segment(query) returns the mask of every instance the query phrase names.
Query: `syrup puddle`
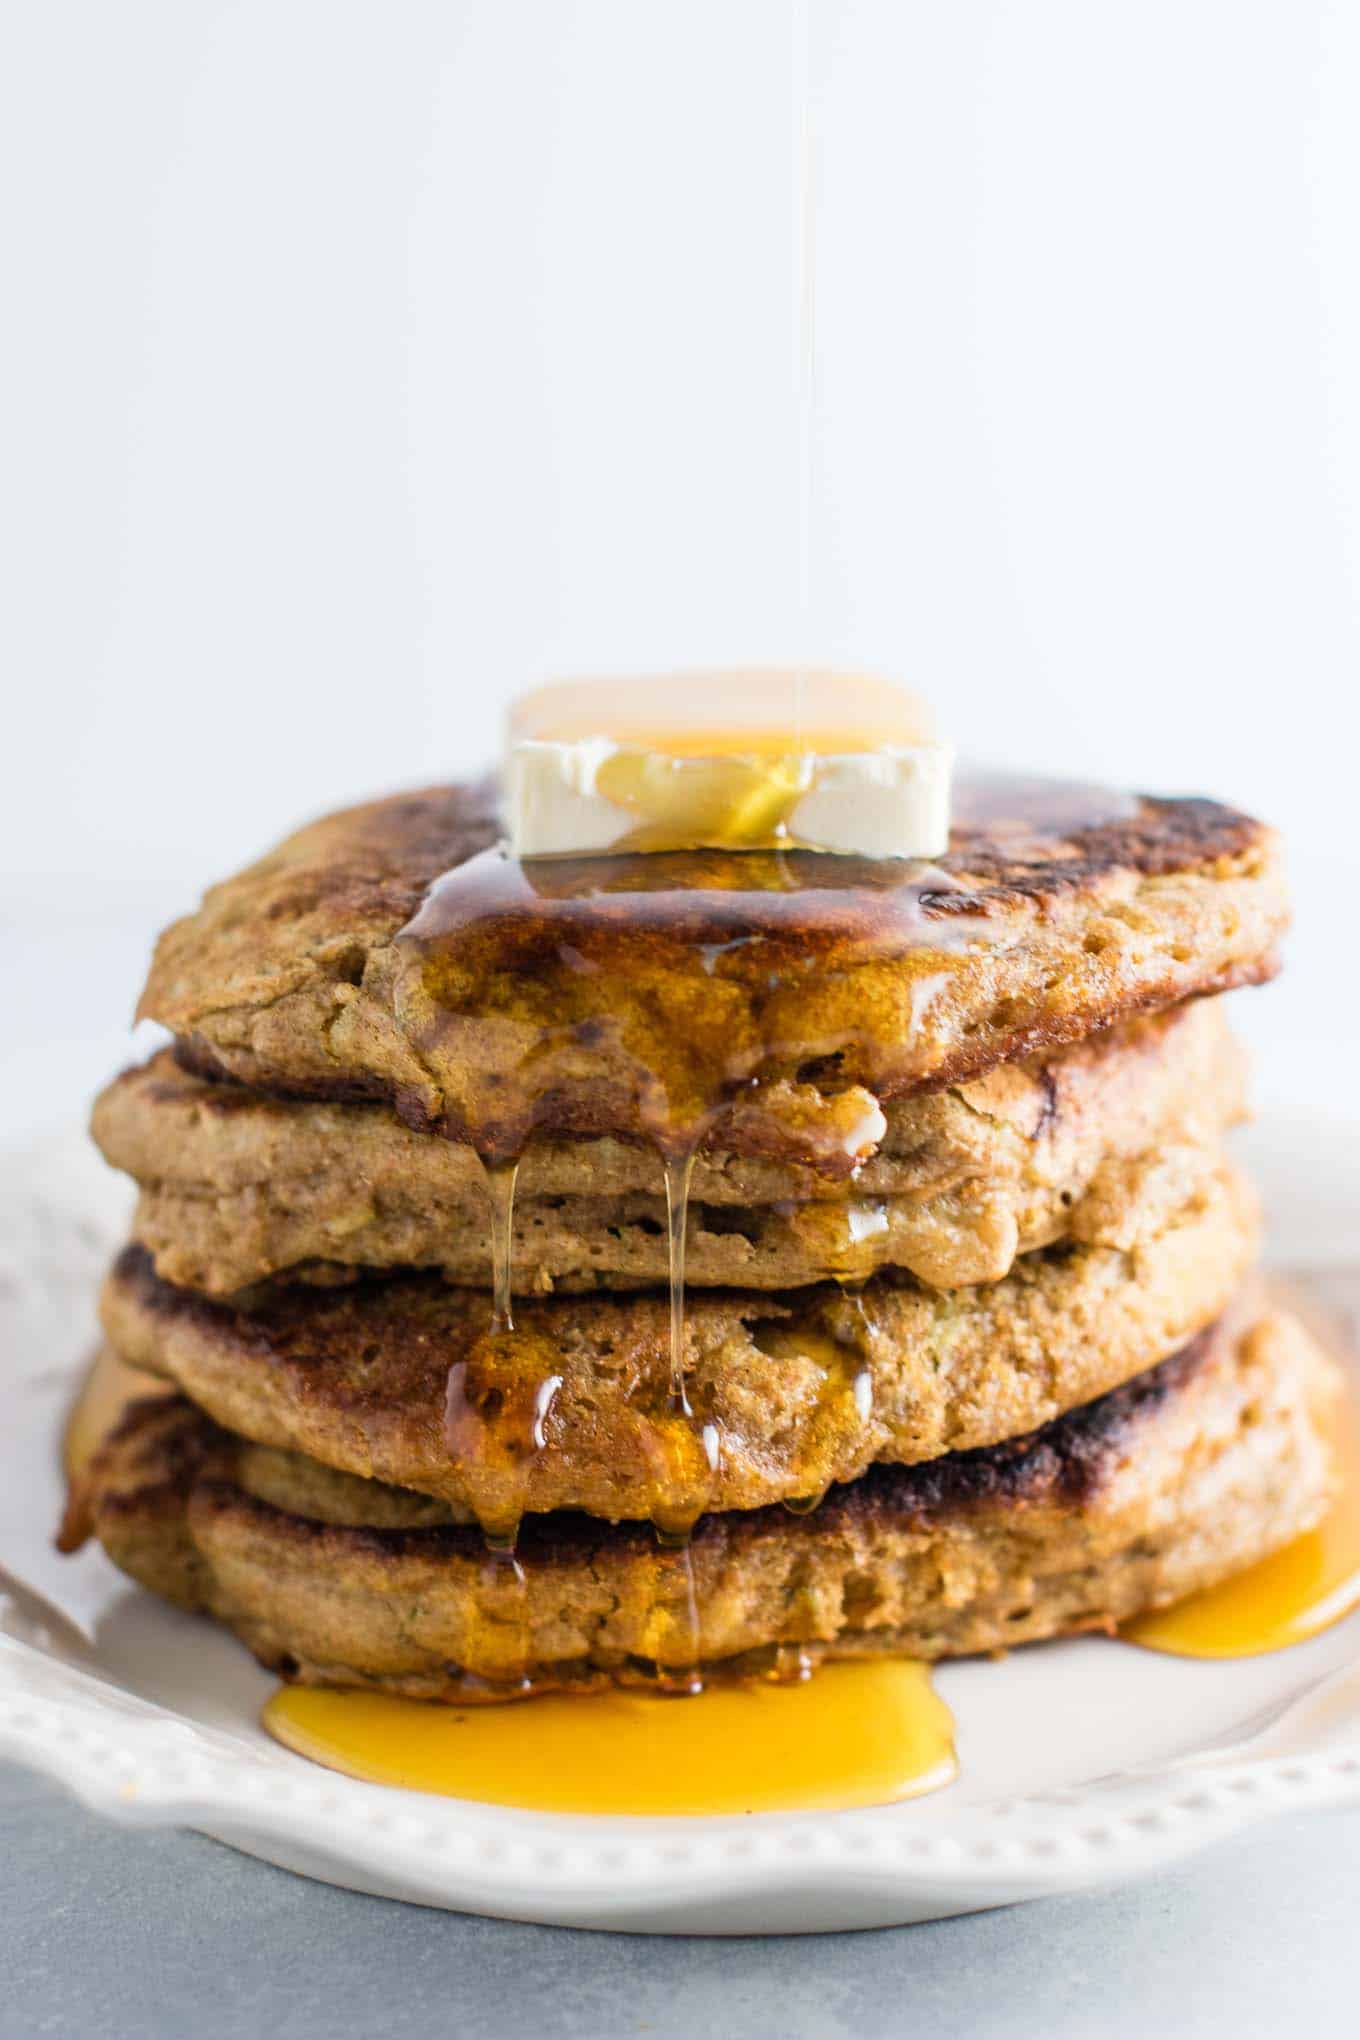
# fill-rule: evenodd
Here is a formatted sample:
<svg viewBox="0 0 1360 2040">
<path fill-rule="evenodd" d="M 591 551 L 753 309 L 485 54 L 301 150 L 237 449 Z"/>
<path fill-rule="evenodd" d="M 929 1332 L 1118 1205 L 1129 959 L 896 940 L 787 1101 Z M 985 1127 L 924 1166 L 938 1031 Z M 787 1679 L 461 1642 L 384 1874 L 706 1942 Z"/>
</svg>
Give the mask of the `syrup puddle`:
<svg viewBox="0 0 1360 2040">
<path fill-rule="evenodd" d="M 455 1364 L 448 1373 L 445 1408 L 445 1437 L 451 1457 L 477 1469 L 479 1477 L 478 1515 L 487 1553 L 481 1584 L 508 1637 L 501 1674 L 507 1698 L 527 1692 L 529 1647 L 527 1583 L 516 1549 L 532 1458 L 545 1445 L 545 1423 L 561 1376 L 547 1373 L 536 1343 L 516 1333 L 513 1316 L 513 1224 L 519 1157 L 492 1162 L 479 1154 L 489 1206 L 493 1288 L 490 1326 L 468 1360 Z"/>
<path fill-rule="evenodd" d="M 699 1697 L 683 1700 L 625 1692 L 540 1698 L 525 1706 L 456 1707 L 320 1688 L 285 1687 L 265 1706 L 263 1724 L 279 1741 L 310 1760 L 371 1782 L 538 1811 L 606 1815 L 714 1815 L 860 1807 L 904 1800 L 937 1790 L 957 1777 L 952 1716 L 931 1687 L 928 1665 L 887 1659 L 827 1665 L 800 1683 L 757 1682 L 709 1686 Z"/>
</svg>

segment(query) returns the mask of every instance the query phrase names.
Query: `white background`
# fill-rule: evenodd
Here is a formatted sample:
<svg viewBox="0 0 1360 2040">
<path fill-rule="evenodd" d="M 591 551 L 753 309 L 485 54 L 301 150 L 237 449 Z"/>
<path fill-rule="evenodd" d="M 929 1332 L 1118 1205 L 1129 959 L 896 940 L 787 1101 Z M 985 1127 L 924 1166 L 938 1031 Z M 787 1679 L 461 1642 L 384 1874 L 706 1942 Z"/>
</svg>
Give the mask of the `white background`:
<svg viewBox="0 0 1360 2040">
<path fill-rule="evenodd" d="M 814 0 L 819 379 L 810 606 L 798 600 L 795 366 L 797 144 L 790 0 L 0 0 L 0 664 L 8 706 L 0 752 L 0 894 L 7 921 L 1 1113 L 12 1125 L 63 1116 L 114 1059 L 154 925 L 294 821 L 349 796 L 457 773 L 493 754 L 507 695 L 544 674 L 798 657 L 871 664 L 924 688 L 963 747 L 995 760 L 1235 798 L 1289 829 L 1302 909 L 1287 983 L 1239 1004 L 1273 1099 L 1322 1098 L 1353 1031 L 1360 571 L 1360 15 L 1354 0 Z"/>
</svg>

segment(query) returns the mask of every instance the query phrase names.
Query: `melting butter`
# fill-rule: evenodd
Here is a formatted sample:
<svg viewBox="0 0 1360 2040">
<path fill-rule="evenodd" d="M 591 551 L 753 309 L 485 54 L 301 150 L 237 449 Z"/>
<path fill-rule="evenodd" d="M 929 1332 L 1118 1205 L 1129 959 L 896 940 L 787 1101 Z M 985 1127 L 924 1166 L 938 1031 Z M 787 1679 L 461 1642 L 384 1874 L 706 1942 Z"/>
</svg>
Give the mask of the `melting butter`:
<svg viewBox="0 0 1360 2040">
<path fill-rule="evenodd" d="M 373 1782 L 502 1805 L 565 1813 L 660 1815 L 712 1815 L 867 1806 L 919 1796 L 948 1785 L 957 1775 L 952 1716 L 931 1685 L 928 1665 L 886 1659 L 826 1665 L 799 1683 L 756 1681 L 710 1686 L 690 1700 L 620 1690 L 587 1697 L 549 1696 L 514 1706 L 460 1708 L 329 1689 L 284 1687 L 265 1706 L 263 1724 L 276 1739 L 314 1762 Z"/>
<path fill-rule="evenodd" d="M 947 846 L 952 753 L 935 739 L 932 719 L 923 702 L 895 685 L 866 675 L 769 671 L 674 675 L 666 679 L 558 683 L 523 698 L 512 713 L 507 771 L 507 817 L 511 848 L 520 857 L 695 849 L 797 848 L 886 858 L 935 857 Z"/>
</svg>

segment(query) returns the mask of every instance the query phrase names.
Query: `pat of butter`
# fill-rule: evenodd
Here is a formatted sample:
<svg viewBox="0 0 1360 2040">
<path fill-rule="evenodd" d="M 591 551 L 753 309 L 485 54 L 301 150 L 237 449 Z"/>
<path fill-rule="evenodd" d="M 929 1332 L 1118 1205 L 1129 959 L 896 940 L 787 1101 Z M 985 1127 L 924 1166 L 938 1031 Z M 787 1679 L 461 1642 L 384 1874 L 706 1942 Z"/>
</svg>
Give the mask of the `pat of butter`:
<svg viewBox="0 0 1360 2040">
<path fill-rule="evenodd" d="M 511 850 L 522 857 L 701 848 L 794 848 L 879 858 L 936 857 L 947 848 L 952 752 L 936 739 L 929 711 L 917 698 L 886 681 L 831 673 L 754 672 L 677 675 L 662 681 L 562 682 L 525 696 L 512 711 L 507 769 L 507 816 Z"/>
</svg>

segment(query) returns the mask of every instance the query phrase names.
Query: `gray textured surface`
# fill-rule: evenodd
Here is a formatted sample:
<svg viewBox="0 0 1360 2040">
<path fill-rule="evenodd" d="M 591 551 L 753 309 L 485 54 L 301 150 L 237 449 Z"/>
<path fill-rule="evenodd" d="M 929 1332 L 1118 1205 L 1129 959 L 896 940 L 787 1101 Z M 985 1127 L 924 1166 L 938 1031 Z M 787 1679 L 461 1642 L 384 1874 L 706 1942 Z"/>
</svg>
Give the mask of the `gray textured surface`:
<svg viewBox="0 0 1360 2040">
<path fill-rule="evenodd" d="M 599 1935 L 500 1923 L 391 1904 L 303 1881 L 191 1835 L 129 1833 L 96 1820 L 45 1783 L 0 1766 L 0 2037 L 13 2040 L 48 2034 L 102 2040 L 193 2034 L 196 2040 L 332 2040 L 333 2035 L 541 2036 L 541 2040 L 739 2036 L 741 2040 L 868 2040 L 886 2034 L 996 2036 L 1235 2036 L 1355 2033 L 1360 1982 L 1360 1811 L 1300 1818 L 1265 1829 L 1183 1871 L 1131 1889 L 900 1930 L 802 1939 L 709 1941 Z"/>
</svg>

